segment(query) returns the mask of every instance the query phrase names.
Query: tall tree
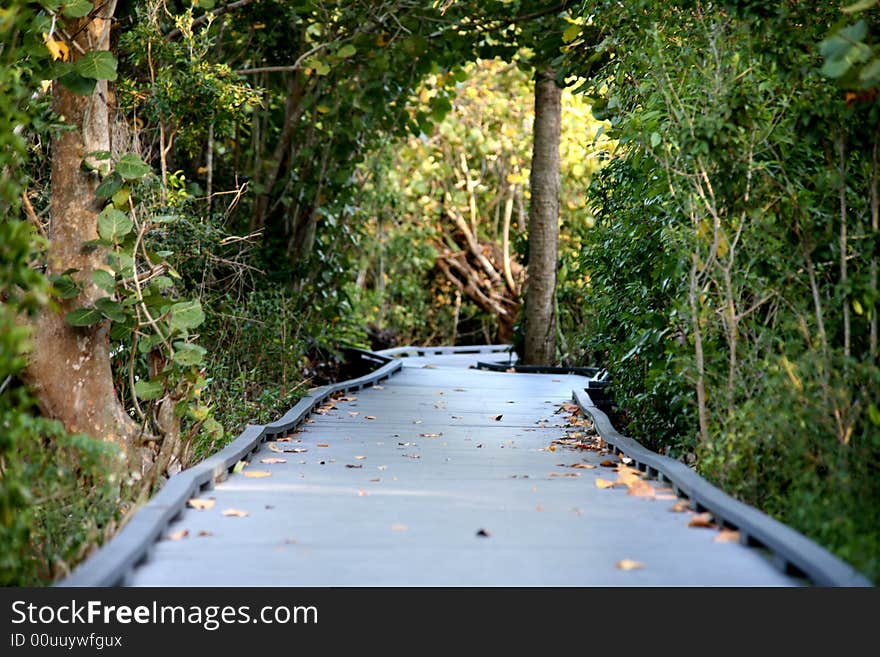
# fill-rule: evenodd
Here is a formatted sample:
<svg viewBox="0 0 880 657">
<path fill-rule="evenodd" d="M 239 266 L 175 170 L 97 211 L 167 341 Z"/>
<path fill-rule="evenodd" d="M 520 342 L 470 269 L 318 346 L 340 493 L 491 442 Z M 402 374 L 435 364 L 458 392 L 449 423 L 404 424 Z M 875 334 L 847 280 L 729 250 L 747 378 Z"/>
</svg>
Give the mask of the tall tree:
<svg viewBox="0 0 880 657">
<path fill-rule="evenodd" d="M 93 8 L 87 15 L 62 21 L 63 32 L 70 35 L 69 53 L 73 61 L 85 59 L 95 71 L 92 93 L 77 93 L 57 81 L 53 85 L 53 110 L 66 121 L 68 128 L 54 136 L 51 147 L 51 202 L 48 257 L 48 274 L 57 276 L 74 269 L 73 277 L 84 289 L 76 300 L 61 301 L 61 310 L 46 308 L 37 317 L 32 335 L 33 348 L 26 374 L 44 414 L 62 421 L 66 429 L 117 443 L 127 454 L 131 452 L 141 431 L 118 400 L 111 371 L 108 321 L 87 327 L 74 327 L 65 322 L 65 313 L 104 296 L 92 281 L 93 272 L 105 268 L 106 249 L 90 247 L 87 243 L 98 239 L 98 215 L 101 209 L 94 195 L 100 178 L 80 165 L 90 154 L 111 151 L 107 77 L 115 75 L 101 72 L 113 58 L 109 55 L 110 29 L 117 0 L 94 0 Z"/>
<path fill-rule="evenodd" d="M 556 83 L 553 69 L 544 69 L 538 72 L 535 83 L 533 156 L 530 178 L 531 202 L 529 212 L 528 283 L 525 306 L 525 339 L 523 362 L 530 365 L 551 364 L 555 359 L 555 318 L 554 307 L 558 245 L 559 192 L 560 188 L 559 151 L 561 116 L 561 89 Z"/>
</svg>

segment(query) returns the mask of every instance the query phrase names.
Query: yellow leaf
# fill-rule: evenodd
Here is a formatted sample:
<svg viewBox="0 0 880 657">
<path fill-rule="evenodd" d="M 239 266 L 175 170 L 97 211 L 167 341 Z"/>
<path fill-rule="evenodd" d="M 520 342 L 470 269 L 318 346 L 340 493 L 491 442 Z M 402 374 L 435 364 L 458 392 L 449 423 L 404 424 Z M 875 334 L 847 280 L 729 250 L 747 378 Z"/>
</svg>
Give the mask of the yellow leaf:
<svg viewBox="0 0 880 657">
<path fill-rule="evenodd" d="M 62 41 L 58 41 L 50 37 L 44 33 L 43 35 L 45 44 L 53 60 L 69 61 L 69 47 Z"/>
<path fill-rule="evenodd" d="M 232 508 L 228 508 L 222 512 L 223 515 L 229 517 L 247 517 L 249 514 L 249 512 Z"/>
<path fill-rule="evenodd" d="M 614 482 L 600 478 L 597 478 L 595 482 L 597 488 L 604 489 L 611 488 L 615 485 Z"/>
<path fill-rule="evenodd" d="M 214 507 L 216 501 L 213 499 L 196 498 L 192 498 L 187 501 L 187 505 L 192 508 L 198 510 L 205 510 L 210 509 Z"/>
<path fill-rule="evenodd" d="M 271 472 L 254 470 L 255 471 L 247 471 L 243 472 L 245 477 L 254 478 L 262 478 L 271 476 Z"/>
<path fill-rule="evenodd" d="M 626 571 L 642 569 L 645 567 L 645 564 L 634 560 L 628 559 L 624 559 L 617 562 L 616 565 L 617 568 Z"/>
<path fill-rule="evenodd" d="M 687 526 L 698 528 L 712 528 L 715 526 L 713 517 L 711 513 L 706 512 L 695 515 L 689 522 Z"/>
<path fill-rule="evenodd" d="M 740 540 L 740 532 L 735 530 L 726 529 L 722 529 L 719 533 L 714 539 L 714 542 L 733 542 L 738 543 Z"/>
<path fill-rule="evenodd" d="M 859 300 L 853 298 L 852 304 L 853 309 L 857 315 L 863 315 L 864 309 Z"/>
<path fill-rule="evenodd" d="M 655 493 L 653 486 L 649 483 L 640 479 L 638 479 L 629 485 L 628 495 L 642 497 L 654 497 Z"/>
</svg>

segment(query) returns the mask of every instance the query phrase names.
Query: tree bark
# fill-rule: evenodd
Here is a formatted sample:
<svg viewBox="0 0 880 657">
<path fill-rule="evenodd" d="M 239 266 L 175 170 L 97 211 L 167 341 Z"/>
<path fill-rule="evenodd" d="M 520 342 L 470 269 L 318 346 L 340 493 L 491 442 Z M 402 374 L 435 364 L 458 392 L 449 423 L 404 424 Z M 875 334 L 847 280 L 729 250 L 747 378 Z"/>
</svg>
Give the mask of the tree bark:
<svg viewBox="0 0 880 657">
<path fill-rule="evenodd" d="M 117 443 L 126 455 L 132 456 L 141 431 L 119 402 L 114 385 L 110 363 L 109 325 L 106 321 L 94 327 L 74 328 L 65 323 L 64 316 L 76 307 L 93 304 L 103 294 L 92 282 L 92 272 L 105 267 L 106 250 L 84 248 L 84 242 L 98 238 L 97 217 L 100 210 L 94 193 L 99 181 L 96 175 L 82 170 L 81 163 L 88 152 L 111 151 L 106 81 L 99 81 L 91 96 L 75 94 L 56 82 L 53 87 L 53 109 L 72 129 L 57 134 L 51 144 L 51 199 L 48 256 L 48 274 L 60 274 L 69 269 L 79 270 L 73 277 L 84 285 L 80 297 L 60 302 L 60 310 L 44 309 L 36 319 L 31 338 L 32 351 L 24 377 L 32 387 L 44 415 L 60 420 L 68 431 L 87 433 L 96 438 Z M 71 21 L 65 26 L 84 52 L 108 49 L 110 25 L 116 2 L 96 0 L 94 18 Z"/>
<path fill-rule="evenodd" d="M 528 284 L 525 307 L 525 339 L 523 363 L 531 365 L 546 365 L 555 362 L 555 323 L 554 304 L 558 247 L 558 214 L 560 179 L 559 170 L 559 152 L 561 117 L 561 89 L 556 85 L 553 72 L 546 69 L 538 74 L 535 86 L 535 103 L 533 156 L 530 178 L 531 200 L 528 223 L 529 241 Z"/>
</svg>

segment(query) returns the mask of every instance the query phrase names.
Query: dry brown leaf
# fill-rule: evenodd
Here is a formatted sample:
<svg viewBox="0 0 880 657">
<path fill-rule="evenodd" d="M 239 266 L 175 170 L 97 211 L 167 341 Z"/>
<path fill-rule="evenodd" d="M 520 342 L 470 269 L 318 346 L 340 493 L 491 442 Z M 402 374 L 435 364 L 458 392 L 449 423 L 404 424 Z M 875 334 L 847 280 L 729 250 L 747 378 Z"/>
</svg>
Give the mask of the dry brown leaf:
<svg viewBox="0 0 880 657">
<path fill-rule="evenodd" d="M 279 458 L 272 457 L 260 459 L 260 462 L 266 464 L 276 464 L 285 463 L 288 461 L 284 458 Z"/>
<path fill-rule="evenodd" d="M 272 472 L 266 471 L 255 470 L 253 471 L 244 471 L 243 474 L 245 477 L 254 478 L 263 478 L 271 476 Z"/>
<path fill-rule="evenodd" d="M 611 461 L 612 460 L 606 459 L 602 461 L 601 460 L 600 465 L 603 467 L 614 468 L 618 467 L 619 463 Z"/>
<path fill-rule="evenodd" d="M 329 447 L 329 444 L 327 443 L 317 443 L 317 447 L 321 447 L 324 448 Z"/>
<path fill-rule="evenodd" d="M 369 415 L 364 417 L 366 418 L 364 419 L 369 420 L 375 420 L 378 418 L 375 416 Z"/>
<path fill-rule="evenodd" d="M 427 364 L 422 367 L 424 369 L 437 369 L 437 367 L 435 365 Z"/>
<path fill-rule="evenodd" d="M 283 451 L 273 442 L 268 442 L 267 445 L 269 450 L 277 453 L 281 453 Z"/>
<path fill-rule="evenodd" d="M 369 494 L 367 491 L 363 490 L 358 490 L 358 496 L 363 497 L 368 496 Z"/>
<path fill-rule="evenodd" d="M 639 479 L 637 479 L 629 485 L 628 495 L 640 497 L 655 497 L 655 491 L 652 485 L 646 481 Z"/>
<path fill-rule="evenodd" d="M 213 508 L 217 500 L 212 499 L 200 498 L 192 498 L 187 501 L 187 505 L 192 508 L 198 510 L 205 510 Z"/>
<path fill-rule="evenodd" d="M 197 536 L 200 537 L 206 537 L 213 536 L 213 533 L 209 531 L 205 530 L 202 530 L 198 532 Z"/>
<path fill-rule="evenodd" d="M 626 571 L 637 570 L 645 568 L 645 564 L 631 559 L 624 559 L 617 562 L 616 565 L 617 568 Z"/>
<path fill-rule="evenodd" d="M 688 500 L 680 500 L 671 507 L 670 511 L 680 513 L 688 511 L 691 509 L 690 504 Z"/>
<path fill-rule="evenodd" d="M 614 482 L 600 478 L 597 478 L 595 482 L 596 487 L 600 489 L 606 489 L 611 488 L 616 484 Z"/>
<path fill-rule="evenodd" d="M 595 469 L 596 466 L 592 464 L 586 463 L 575 463 L 568 467 L 570 467 L 578 469 Z"/>
<path fill-rule="evenodd" d="M 548 446 L 548 450 L 552 452 L 556 451 L 556 447 L 553 443 Z"/>
<path fill-rule="evenodd" d="M 545 507 L 542 505 L 537 505 L 534 509 L 538 512 L 543 512 L 545 511 Z"/>
<path fill-rule="evenodd" d="M 498 414 L 500 415 L 490 416 L 490 418 L 494 421 L 499 421 L 502 419 L 503 415 L 504 414 Z"/>
<path fill-rule="evenodd" d="M 401 532 L 406 531 L 409 529 L 407 525 L 398 523 L 396 523 L 391 525 L 391 530 L 394 531 Z"/>
<path fill-rule="evenodd" d="M 363 464 L 346 464 L 345 467 L 351 469 L 359 469 L 363 468 Z"/>
<path fill-rule="evenodd" d="M 308 451 L 308 449 L 306 448 L 290 448 L 292 449 L 289 449 L 281 450 L 286 453 L 304 453 Z"/>
<path fill-rule="evenodd" d="M 712 514 L 708 512 L 704 512 L 696 515 L 690 519 L 688 526 L 698 528 L 715 528 L 714 518 Z"/>
<path fill-rule="evenodd" d="M 617 483 L 628 486 L 632 485 L 637 481 L 641 481 L 641 473 L 637 470 L 621 464 L 617 469 L 618 476 L 617 479 Z"/>
<path fill-rule="evenodd" d="M 181 540 L 189 535 L 189 530 L 185 529 L 182 529 L 175 532 L 166 535 L 165 538 L 168 540 L 176 541 Z"/>
<path fill-rule="evenodd" d="M 732 542 L 739 543 L 741 538 L 740 532 L 735 530 L 727 529 L 721 529 L 719 533 L 714 537 L 714 542 Z"/>
<path fill-rule="evenodd" d="M 247 517 L 249 514 L 249 512 L 232 508 L 230 508 L 223 511 L 222 514 L 229 517 Z"/>
</svg>

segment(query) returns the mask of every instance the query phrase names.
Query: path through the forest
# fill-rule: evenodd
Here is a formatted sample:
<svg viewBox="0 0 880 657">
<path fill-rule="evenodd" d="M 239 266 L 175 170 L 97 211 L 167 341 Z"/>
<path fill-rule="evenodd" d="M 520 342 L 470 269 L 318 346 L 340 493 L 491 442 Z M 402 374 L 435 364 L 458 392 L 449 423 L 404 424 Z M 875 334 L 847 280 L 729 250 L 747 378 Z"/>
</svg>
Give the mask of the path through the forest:
<svg viewBox="0 0 880 657">
<path fill-rule="evenodd" d="M 491 372 L 468 368 L 481 357 L 477 354 L 450 354 L 405 358 L 403 370 L 381 384 L 341 396 L 320 408 L 291 437 L 263 443 L 247 465 L 199 496 L 198 500 L 172 523 L 145 561 L 132 571 L 127 584 L 145 586 L 769 586 L 802 584 L 778 571 L 759 550 L 721 540 L 717 529 L 690 526 L 696 515 L 671 509 L 682 506 L 669 489 L 654 481 L 646 498 L 630 494 L 632 486 L 599 487 L 596 480 L 619 481 L 618 457 L 594 448 L 589 428 L 567 405 L 574 389 L 584 389 L 587 380 L 579 376 Z"/>
</svg>

